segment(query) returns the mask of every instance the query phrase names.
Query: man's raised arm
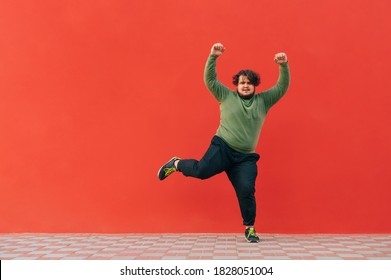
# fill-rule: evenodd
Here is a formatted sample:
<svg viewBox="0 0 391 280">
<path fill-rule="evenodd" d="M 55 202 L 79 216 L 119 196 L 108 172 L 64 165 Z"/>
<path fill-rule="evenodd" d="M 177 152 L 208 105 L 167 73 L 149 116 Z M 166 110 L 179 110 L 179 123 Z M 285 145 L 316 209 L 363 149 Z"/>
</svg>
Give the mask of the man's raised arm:
<svg viewBox="0 0 391 280">
<path fill-rule="evenodd" d="M 220 43 L 217 43 L 212 46 L 205 68 L 204 75 L 204 81 L 207 87 L 214 97 L 219 101 L 221 101 L 224 97 L 224 93 L 229 89 L 223 85 L 217 80 L 216 65 L 217 58 L 221 55 L 222 55 L 225 50 L 224 46 Z"/>
</svg>

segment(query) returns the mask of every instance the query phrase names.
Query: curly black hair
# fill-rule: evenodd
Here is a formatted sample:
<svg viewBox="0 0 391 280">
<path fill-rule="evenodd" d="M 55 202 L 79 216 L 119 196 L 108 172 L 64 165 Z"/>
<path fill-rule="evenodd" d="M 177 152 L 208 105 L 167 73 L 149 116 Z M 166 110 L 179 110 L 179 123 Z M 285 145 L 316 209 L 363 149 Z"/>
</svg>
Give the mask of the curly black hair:
<svg viewBox="0 0 391 280">
<path fill-rule="evenodd" d="M 261 83 L 259 74 L 251 70 L 245 69 L 247 70 L 241 70 L 236 74 L 233 77 L 232 83 L 236 86 L 238 85 L 240 76 L 246 76 L 249 80 L 252 85 L 257 86 Z"/>
</svg>

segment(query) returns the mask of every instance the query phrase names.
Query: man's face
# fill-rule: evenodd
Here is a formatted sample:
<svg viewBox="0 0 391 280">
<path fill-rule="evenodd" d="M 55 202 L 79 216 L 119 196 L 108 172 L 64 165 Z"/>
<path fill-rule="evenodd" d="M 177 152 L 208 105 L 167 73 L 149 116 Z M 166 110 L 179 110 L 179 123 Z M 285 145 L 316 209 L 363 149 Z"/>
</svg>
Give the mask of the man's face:
<svg viewBox="0 0 391 280">
<path fill-rule="evenodd" d="M 240 95 L 245 97 L 254 94 L 255 88 L 256 87 L 252 84 L 251 84 L 249 79 L 245 76 L 240 76 L 239 79 L 238 83 L 237 90 Z"/>
</svg>

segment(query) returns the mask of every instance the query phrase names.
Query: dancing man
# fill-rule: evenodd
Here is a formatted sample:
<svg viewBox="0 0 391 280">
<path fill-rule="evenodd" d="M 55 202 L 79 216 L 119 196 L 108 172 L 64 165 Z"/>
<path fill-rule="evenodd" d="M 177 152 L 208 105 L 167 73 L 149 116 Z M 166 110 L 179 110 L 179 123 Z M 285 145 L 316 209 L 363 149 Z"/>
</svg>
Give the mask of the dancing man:
<svg viewBox="0 0 391 280">
<path fill-rule="evenodd" d="M 233 83 L 237 89 L 232 90 L 225 86 L 217 79 L 216 68 L 217 59 L 224 53 L 225 49 L 221 42 L 213 45 L 205 67 L 204 80 L 207 87 L 220 104 L 220 124 L 216 133 L 212 138 L 210 146 L 201 160 L 189 159 L 182 159 L 178 157 L 174 157 L 161 167 L 158 172 L 158 179 L 163 180 L 174 172 L 179 171 L 184 175 L 202 179 L 206 179 L 224 171 L 227 175 L 235 190 L 238 200 L 245 230 L 245 237 L 248 242 L 255 243 L 259 242 L 259 238 L 254 228 L 256 213 L 255 185 L 257 174 L 257 162 L 260 157 L 255 151 L 264 121 L 269 110 L 287 91 L 290 81 L 290 76 L 287 57 L 285 53 L 278 53 L 274 56 L 274 60 L 279 66 L 279 77 L 277 82 L 272 88 L 256 94 L 256 88 L 260 83 L 260 76 L 252 70 L 242 70 L 233 76 Z"/>
</svg>

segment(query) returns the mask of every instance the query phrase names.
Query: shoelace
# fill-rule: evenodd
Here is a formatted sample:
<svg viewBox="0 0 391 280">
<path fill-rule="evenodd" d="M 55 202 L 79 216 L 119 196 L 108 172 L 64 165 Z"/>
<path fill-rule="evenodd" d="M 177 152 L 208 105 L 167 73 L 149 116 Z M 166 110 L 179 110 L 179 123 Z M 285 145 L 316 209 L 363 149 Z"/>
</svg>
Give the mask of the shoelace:
<svg viewBox="0 0 391 280">
<path fill-rule="evenodd" d="M 248 233 L 248 237 L 252 236 L 257 237 L 258 237 L 254 229 L 252 228 L 250 228 Z"/>
<path fill-rule="evenodd" d="M 174 167 L 170 168 L 166 168 L 164 169 L 165 175 L 165 177 L 169 176 L 171 174 L 176 171 L 176 168 Z"/>
</svg>

